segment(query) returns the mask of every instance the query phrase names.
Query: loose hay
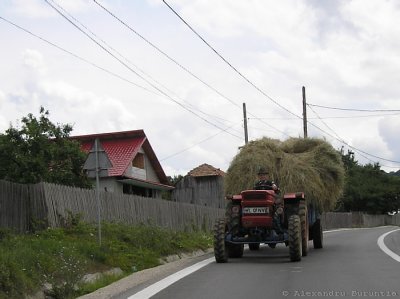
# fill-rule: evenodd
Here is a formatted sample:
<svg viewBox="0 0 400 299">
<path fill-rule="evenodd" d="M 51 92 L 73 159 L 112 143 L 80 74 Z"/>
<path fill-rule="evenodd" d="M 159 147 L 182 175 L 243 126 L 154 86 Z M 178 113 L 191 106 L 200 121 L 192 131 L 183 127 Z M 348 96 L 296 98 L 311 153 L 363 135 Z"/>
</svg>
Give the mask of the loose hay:
<svg viewBox="0 0 400 299">
<path fill-rule="evenodd" d="M 306 200 L 316 205 L 323 211 L 328 211 L 333 209 L 337 200 L 341 196 L 343 188 L 345 172 L 340 154 L 327 142 L 323 140 L 315 138 L 291 138 L 283 142 L 275 139 L 264 138 L 251 142 L 242 148 L 232 161 L 225 177 L 225 194 L 237 194 L 246 189 L 252 189 L 257 179 L 257 174 L 259 167 L 266 167 L 270 173 L 270 177 L 276 181 L 279 185 L 282 193 L 304 191 L 306 196 Z"/>
</svg>

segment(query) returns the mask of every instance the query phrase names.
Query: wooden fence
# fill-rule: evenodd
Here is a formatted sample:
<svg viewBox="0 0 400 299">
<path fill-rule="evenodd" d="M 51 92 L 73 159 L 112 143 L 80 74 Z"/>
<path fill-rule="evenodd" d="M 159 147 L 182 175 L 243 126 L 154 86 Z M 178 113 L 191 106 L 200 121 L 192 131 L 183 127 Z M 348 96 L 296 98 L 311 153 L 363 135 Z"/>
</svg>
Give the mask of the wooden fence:
<svg viewBox="0 0 400 299">
<path fill-rule="evenodd" d="M 322 223 L 324 229 L 349 228 L 358 227 L 372 227 L 390 225 L 400 226 L 400 214 L 394 215 L 393 216 L 387 215 L 373 215 L 367 214 L 360 212 L 351 212 L 347 213 L 337 212 L 328 212 L 321 215 L 321 219 Z"/>
<path fill-rule="evenodd" d="M 81 213 L 83 221 L 95 223 L 97 219 L 97 202 L 94 190 L 82 189 L 45 183 L 41 183 L 33 185 L 22 185 L 0 180 L 0 227 L 10 228 L 20 232 L 28 231 L 35 225 L 45 225 L 51 227 L 60 227 L 71 212 L 74 216 Z M 224 216 L 224 209 L 214 208 L 186 203 L 182 203 L 150 198 L 106 192 L 100 192 L 101 217 L 102 221 L 119 222 L 130 224 L 151 224 L 176 230 L 198 229 L 211 230 L 216 219 Z M 361 213 L 334 213 L 330 212 L 322 214 L 321 218 L 324 229 L 379 226 L 384 225 L 400 225 L 400 215 L 391 216 L 385 215 L 369 215 Z"/>
<path fill-rule="evenodd" d="M 25 231 L 27 230 L 30 217 L 29 200 L 29 186 L 27 185 L 16 184 L 4 181 L 0 181 L 0 227 L 12 228 L 18 231 Z"/>
<path fill-rule="evenodd" d="M 76 188 L 45 183 L 41 183 L 33 185 L 23 185 L 0 181 L 0 226 L 14 229 L 21 232 L 27 231 L 35 224 L 57 227 L 61 226 L 71 213 L 75 215 L 80 214 L 85 222 L 96 222 L 98 213 L 96 195 L 94 190 Z M 120 222 L 130 224 L 151 224 L 176 230 L 184 230 L 196 228 L 211 230 L 216 219 L 223 216 L 225 210 L 196 205 L 130 195 L 100 192 L 101 220 L 112 222 Z"/>
</svg>

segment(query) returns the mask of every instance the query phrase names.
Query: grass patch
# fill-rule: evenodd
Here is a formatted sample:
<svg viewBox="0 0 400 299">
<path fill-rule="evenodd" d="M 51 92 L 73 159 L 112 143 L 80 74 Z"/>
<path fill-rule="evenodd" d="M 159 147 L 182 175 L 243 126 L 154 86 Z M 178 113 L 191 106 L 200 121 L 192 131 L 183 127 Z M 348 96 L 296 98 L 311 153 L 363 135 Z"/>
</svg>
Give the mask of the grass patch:
<svg viewBox="0 0 400 299">
<path fill-rule="evenodd" d="M 65 228 L 49 229 L 32 234 L 18 235 L 8 232 L 1 234 L 0 243 L 0 299 L 7 298 L 22 298 L 26 294 L 32 294 L 38 291 L 46 282 L 53 286 L 50 295 L 54 298 L 71 298 L 91 292 L 131 273 L 159 265 L 159 259 L 168 255 L 183 252 L 188 252 L 198 249 L 206 249 L 212 246 L 212 239 L 210 234 L 199 231 L 191 232 L 177 232 L 161 228 L 142 225 L 130 226 L 122 224 L 108 223 L 102 223 L 102 245 L 98 246 L 96 226 L 79 222 Z M 101 272 L 114 267 L 120 267 L 124 272 L 121 276 L 109 275 L 105 276 L 99 281 L 86 285 L 80 285 L 83 274 Z"/>
</svg>

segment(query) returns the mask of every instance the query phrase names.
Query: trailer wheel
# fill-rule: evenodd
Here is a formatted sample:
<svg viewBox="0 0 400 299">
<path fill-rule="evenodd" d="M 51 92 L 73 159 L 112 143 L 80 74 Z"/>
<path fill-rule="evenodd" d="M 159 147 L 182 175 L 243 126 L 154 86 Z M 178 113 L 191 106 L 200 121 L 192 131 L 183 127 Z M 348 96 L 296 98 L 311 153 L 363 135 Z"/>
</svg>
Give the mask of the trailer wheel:
<svg viewBox="0 0 400 299">
<path fill-rule="evenodd" d="M 244 250 L 244 244 L 226 244 L 227 253 L 229 258 L 240 258 L 243 256 Z"/>
<path fill-rule="evenodd" d="M 308 218 L 308 213 L 306 204 L 304 202 L 300 202 L 299 207 L 299 213 L 301 225 L 302 246 L 302 256 L 307 256 L 308 252 L 309 229 Z"/>
<path fill-rule="evenodd" d="M 302 252 L 302 247 L 301 226 L 300 217 L 297 215 L 291 215 L 289 218 L 288 223 L 289 245 L 289 250 L 290 260 L 294 262 L 296 261 L 300 261 L 301 260 Z"/>
<path fill-rule="evenodd" d="M 260 249 L 260 243 L 249 243 L 248 246 L 249 244 L 249 249 L 252 251 L 256 251 Z"/>
<path fill-rule="evenodd" d="M 226 263 L 228 260 L 228 251 L 225 242 L 225 236 L 226 226 L 225 219 L 218 219 L 214 227 L 214 238 L 213 242 L 214 248 L 214 253 L 215 259 L 217 263 Z"/>
<path fill-rule="evenodd" d="M 315 223 L 314 223 L 312 227 L 313 233 L 313 244 L 315 249 L 319 249 L 323 248 L 323 233 L 322 226 L 320 220 L 321 219 L 317 219 Z"/>
</svg>

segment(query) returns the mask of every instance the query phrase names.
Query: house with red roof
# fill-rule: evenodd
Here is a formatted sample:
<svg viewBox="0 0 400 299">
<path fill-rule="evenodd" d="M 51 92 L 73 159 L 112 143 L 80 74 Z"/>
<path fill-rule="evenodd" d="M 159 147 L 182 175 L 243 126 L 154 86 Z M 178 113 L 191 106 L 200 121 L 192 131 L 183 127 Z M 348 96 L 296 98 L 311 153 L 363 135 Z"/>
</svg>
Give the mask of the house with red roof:
<svg viewBox="0 0 400 299">
<path fill-rule="evenodd" d="M 75 136 L 70 138 L 80 142 L 82 150 L 88 153 L 94 148 L 95 140 L 98 139 L 98 145 L 111 163 L 110 167 L 100 179 L 100 186 L 103 191 L 138 195 L 146 197 L 161 198 L 161 192 L 174 189 L 171 187 L 162 167 L 143 130 L 133 130 L 120 132 Z"/>
</svg>

